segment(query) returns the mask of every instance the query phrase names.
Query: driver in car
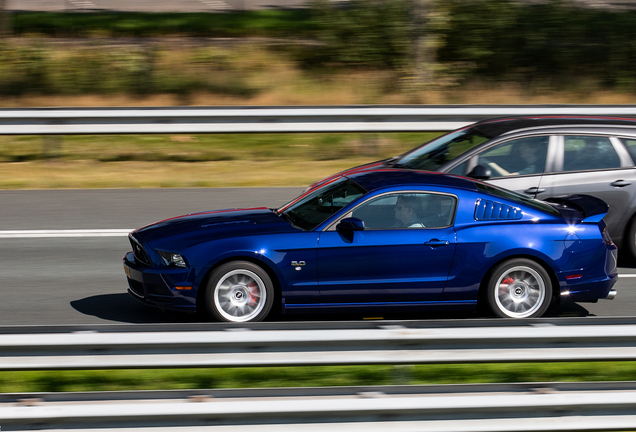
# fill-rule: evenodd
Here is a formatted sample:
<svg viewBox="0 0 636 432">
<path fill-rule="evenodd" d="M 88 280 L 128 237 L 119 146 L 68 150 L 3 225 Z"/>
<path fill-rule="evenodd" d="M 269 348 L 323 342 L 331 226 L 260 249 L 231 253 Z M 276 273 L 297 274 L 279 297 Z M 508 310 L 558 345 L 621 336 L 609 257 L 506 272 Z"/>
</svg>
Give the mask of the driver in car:
<svg viewBox="0 0 636 432">
<path fill-rule="evenodd" d="M 409 195 L 402 195 L 398 197 L 397 202 L 394 208 L 395 219 L 397 220 L 396 227 L 420 228 L 425 226 L 419 219 L 418 212 L 421 208 L 421 203 L 417 196 Z"/>
</svg>

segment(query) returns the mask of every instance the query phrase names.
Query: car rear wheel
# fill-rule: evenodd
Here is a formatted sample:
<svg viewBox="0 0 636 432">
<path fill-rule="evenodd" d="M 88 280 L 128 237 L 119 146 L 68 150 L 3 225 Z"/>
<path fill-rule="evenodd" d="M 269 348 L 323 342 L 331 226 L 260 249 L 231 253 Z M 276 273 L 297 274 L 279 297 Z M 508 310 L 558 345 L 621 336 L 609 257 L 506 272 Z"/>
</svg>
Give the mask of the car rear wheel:
<svg viewBox="0 0 636 432">
<path fill-rule="evenodd" d="M 252 263 L 244 261 L 236 261 L 221 265 L 211 275 L 206 286 L 206 310 L 211 317 L 221 321 L 236 322 L 254 322 L 263 320 L 268 314 L 271 309 L 274 298 L 274 291 L 271 279 L 262 268 Z"/>
<path fill-rule="evenodd" d="M 623 240 L 623 245 L 627 244 L 626 245 L 629 252 L 632 258 L 636 260 L 636 217 L 634 217 L 629 225 L 626 236 Z"/>
<path fill-rule="evenodd" d="M 500 317 L 519 318 L 541 317 L 548 308 L 552 298 L 552 287 L 550 278 L 545 269 L 534 261 L 519 258 L 507 261 L 497 266 L 492 272 L 487 283 L 487 295 L 488 303 L 493 313 Z"/>
</svg>

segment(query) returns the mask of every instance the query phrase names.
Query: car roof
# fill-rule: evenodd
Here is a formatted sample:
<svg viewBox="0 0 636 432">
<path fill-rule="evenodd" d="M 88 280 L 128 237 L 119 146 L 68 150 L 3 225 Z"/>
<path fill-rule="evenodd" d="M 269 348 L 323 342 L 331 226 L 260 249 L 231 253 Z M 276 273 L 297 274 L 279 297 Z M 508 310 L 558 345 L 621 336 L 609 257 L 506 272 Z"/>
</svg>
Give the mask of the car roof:
<svg viewBox="0 0 636 432">
<path fill-rule="evenodd" d="M 623 126 L 636 127 L 636 118 L 622 117 L 592 116 L 512 116 L 485 120 L 475 123 L 467 128 L 476 130 L 488 137 L 493 138 L 511 132 L 519 130 L 545 127 L 564 126 Z"/>
<path fill-rule="evenodd" d="M 477 190 L 473 180 L 464 177 L 436 172 L 422 171 L 403 169 L 384 168 L 375 170 L 356 172 L 345 176 L 348 177 L 370 192 L 382 188 L 400 186 L 434 186 L 449 187 L 474 191 Z"/>
</svg>

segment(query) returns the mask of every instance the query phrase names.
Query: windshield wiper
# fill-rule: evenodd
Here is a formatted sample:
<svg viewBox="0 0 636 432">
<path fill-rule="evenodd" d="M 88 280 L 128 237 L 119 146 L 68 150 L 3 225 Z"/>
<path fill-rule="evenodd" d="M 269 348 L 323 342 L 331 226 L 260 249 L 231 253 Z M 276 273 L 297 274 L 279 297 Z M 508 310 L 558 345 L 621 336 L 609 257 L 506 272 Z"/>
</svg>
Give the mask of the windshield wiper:
<svg viewBox="0 0 636 432">
<path fill-rule="evenodd" d="M 289 223 L 290 223 L 292 226 L 303 229 L 298 225 L 297 224 L 295 218 L 290 214 L 282 212 L 277 214 L 279 216 Z"/>
<path fill-rule="evenodd" d="M 287 213 L 281 212 L 276 214 L 280 217 L 286 221 L 290 223 L 293 223 L 293 219 L 292 216 L 288 215 Z"/>
</svg>

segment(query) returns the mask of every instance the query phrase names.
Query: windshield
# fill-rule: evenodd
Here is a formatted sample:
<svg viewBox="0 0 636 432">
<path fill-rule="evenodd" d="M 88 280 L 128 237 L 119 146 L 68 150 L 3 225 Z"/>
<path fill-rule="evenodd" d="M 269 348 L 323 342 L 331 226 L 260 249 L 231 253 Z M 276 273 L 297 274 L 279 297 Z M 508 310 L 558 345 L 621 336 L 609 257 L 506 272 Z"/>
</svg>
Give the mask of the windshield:
<svg viewBox="0 0 636 432">
<path fill-rule="evenodd" d="M 288 206 L 283 207 L 283 211 L 278 213 L 283 217 L 296 226 L 304 230 L 311 230 L 315 228 L 331 216 L 367 192 L 366 190 L 351 180 L 345 177 L 341 177 L 335 181 L 329 183 L 317 189 L 295 202 Z"/>
<path fill-rule="evenodd" d="M 451 161 L 460 155 L 472 149 L 491 138 L 478 131 L 473 128 L 466 129 L 454 132 L 442 136 L 421 146 L 406 154 L 396 161 L 393 166 L 414 169 L 434 171 L 443 165 Z"/>
</svg>

